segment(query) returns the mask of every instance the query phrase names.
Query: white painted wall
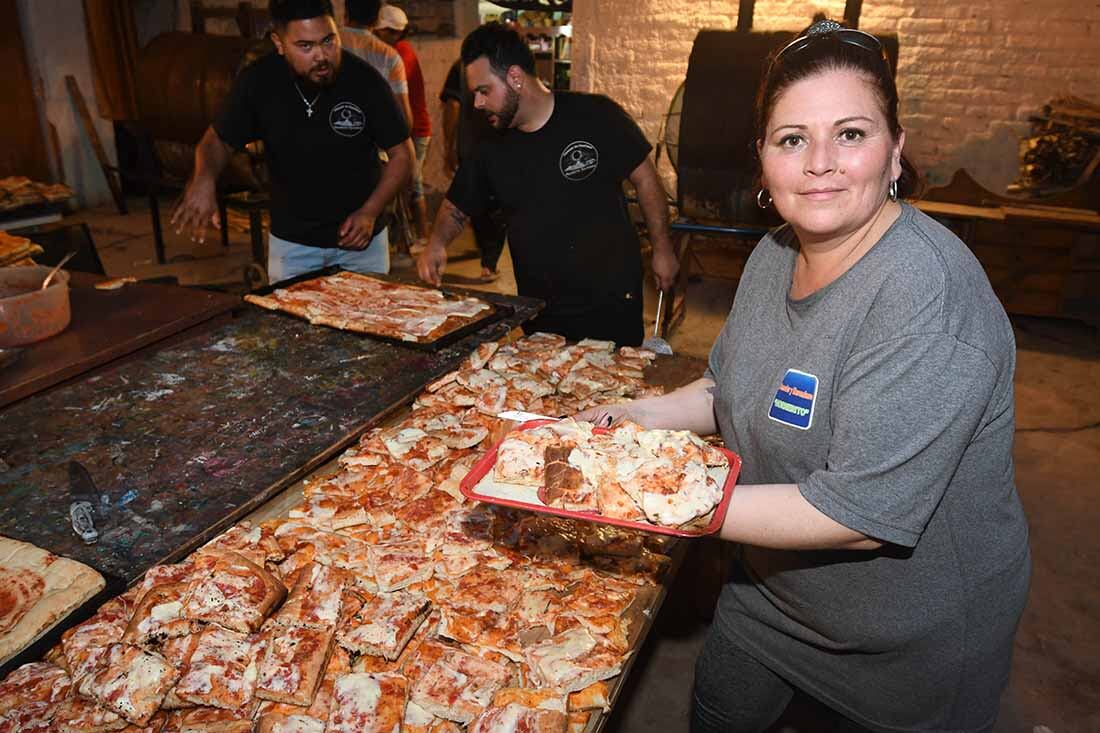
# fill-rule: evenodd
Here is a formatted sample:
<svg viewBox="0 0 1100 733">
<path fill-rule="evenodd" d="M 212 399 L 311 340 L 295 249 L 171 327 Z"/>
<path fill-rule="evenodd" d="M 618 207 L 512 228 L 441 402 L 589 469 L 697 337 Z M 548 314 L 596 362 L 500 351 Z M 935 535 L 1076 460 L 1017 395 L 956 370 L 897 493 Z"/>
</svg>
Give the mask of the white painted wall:
<svg viewBox="0 0 1100 733">
<path fill-rule="evenodd" d="M 18 0 L 19 15 L 28 57 L 28 65 L 43 121 L 43 135 L 49 150 L 51 143 L 46 120 L 56 126 L 66 182 L 75 190 L 81 206 L 96 206 L 112 202 L 109 188 L 68 92 L 65 82 L 66 75 L 72 75 L 77 79 L 104 148 L 112 164 L 116 162 L 113 123 L 99 118 L 96 108 L 95 88 L 87 41 L 83 5 L 79 0 Z M 51 161 L 56 171 L 57 161 Z"/>
<path fill-rule="evenodd" d="M 859 27 L 873 33 L 898 34 L 900 47 L 898 75 L 902 124 L 907 130 L 907 152 L 933 184 L 944 183 L 954 170 L 963 166 L 991 190 L 1000 190 L 1017 176 L 1017 141 L 1030 129 L 1026 119 L 1054 96 L 1072 94 L 1100 103 L 1100 3 L 1082 0 L 865 0 Z M 739 4 L 733 0 L 575 0 L 573 88 L 609 94 L 633 114 L 653 142 L 673 94 L 685 76 L 692 44 L 699 29 L 735 29 Z M 837 19 L 843 16 L 844 0 L 759 0 L 755 7 L 753 29 L 798 31 L 819 11 Z"/>
</svg>

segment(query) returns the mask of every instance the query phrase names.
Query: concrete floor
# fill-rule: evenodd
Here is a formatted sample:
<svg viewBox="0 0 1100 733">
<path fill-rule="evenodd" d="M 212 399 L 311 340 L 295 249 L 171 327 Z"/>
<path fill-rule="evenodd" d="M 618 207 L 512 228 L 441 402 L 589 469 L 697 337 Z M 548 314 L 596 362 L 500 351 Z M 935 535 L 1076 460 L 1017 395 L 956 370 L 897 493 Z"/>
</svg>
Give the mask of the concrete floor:
<svg viewBox="0 0 1100 733">
<path fill-rule="evenodd" d="M 1010 687 L 1003 700 L 997 733 L 1100 731 L 1100 505 L 1100 400 L 1087 399 L 1087 390 L 1100 383 L 1100 331 L 1077 322 L 1014 316 L 1018 348 L 1016 469 L 1018 486 L 1029 517 L 1034 565 L 1030 600 L 1018 634 Z M 685 731 L 693 666 L 708 622 L 695 606 L 692 574 L 685 571 L 675 585 L 607 729 L 620 733 Z M 166 265 L 155 265 L 150 220 L 140 200 L 133 200 L 133 213 L 125 218 L 107 209 L 84 212 L 106 269 L 111 276 L 132 274 L 142 278 L 175 275 L 183 285 L 210 285 L 243 292 L 243 270 L 250 260 L 247 234 L 233 231 L 228 250 L 215 239 L 198 246 L 168 231 Z M 689 286 L 687 316 L 669 340 L 677 353 L 705 357 L 733 302 L 734 282 L 705 276 Z M 469 233 L 452 246 L 446 282 L 514 293 L 515 285 L 507 252 L 500 262 L 501 279 L 489 285 L 473 284 L 480 267 Z M 824 729 L 813 702 L 799 700 L 773 730 L 791 733 L 810 733 Z M 714 242 L 702 248 L 696 271 L 721 272 L 723 264 L 746 250 Z M 716 548 L 703 544 L 688 559 L 689 565 Z M 647 293 L 647 318 L 654 318 L 655 297 Z"/>
</svg>

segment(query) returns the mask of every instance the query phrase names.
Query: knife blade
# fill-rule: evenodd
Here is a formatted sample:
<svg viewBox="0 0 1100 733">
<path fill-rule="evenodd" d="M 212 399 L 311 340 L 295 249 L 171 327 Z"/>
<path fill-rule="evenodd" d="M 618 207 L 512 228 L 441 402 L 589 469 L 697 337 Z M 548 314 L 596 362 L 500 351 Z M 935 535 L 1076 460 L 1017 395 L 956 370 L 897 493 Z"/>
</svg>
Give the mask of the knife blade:
<svg viewBox="0 0 1100 733">
<path fill-rule="evenodd" d="M 70 461 L 68 465 L 70 498 L 69 515 L 73 530 L 87 544 L 93 544 L 98 541 L 99 534 L 95 526 L 95 505 L 98 493 L 93 479 L 85 467 L 77 461 Z"/>
<path fill-rule="evenodd" d="M 551 417 L 534 413 L 519 411 L 505 411 L 497 414 L 497 418 L 519 422 L 525 422 L 535 420 L 551 420 L 556 421 L 561 418 Z"/>
</svg>

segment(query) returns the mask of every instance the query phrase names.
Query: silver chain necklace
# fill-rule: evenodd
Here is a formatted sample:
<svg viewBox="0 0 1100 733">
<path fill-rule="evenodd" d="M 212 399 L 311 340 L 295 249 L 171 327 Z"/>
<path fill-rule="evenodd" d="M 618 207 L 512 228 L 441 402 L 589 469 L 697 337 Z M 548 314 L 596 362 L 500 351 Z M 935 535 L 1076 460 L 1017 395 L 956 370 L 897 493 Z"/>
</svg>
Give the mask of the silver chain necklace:
<svg viewBox="0 0 1100 733">
<path fill-rule="evenodd" d="M 311 118 L 313 113 L 313 107 L 317 102 L 321 94 L 320 90 L 312 101 L 308 101 L 296 82 L 294 82 L 295 88 L 306 107 L 307 114 L 307 118 Z"/>
</svg>

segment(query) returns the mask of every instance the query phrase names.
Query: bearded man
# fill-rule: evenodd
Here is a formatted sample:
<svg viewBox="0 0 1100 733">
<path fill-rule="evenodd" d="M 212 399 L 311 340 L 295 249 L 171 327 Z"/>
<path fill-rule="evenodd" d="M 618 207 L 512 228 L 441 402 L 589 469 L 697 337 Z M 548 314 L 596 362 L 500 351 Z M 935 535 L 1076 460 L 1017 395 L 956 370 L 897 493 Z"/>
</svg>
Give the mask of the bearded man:
<svg viewBox="0 0 1100 733">
<path fill-rule="evenodd" d="M 271 0 L 275 52 L 259 59 L 239 73 L 220 113 L 197 146 L 194 173 L 171 220 L 177 231 L 191 230 L 193 240 L 203 241 L 207 224 L 222 225 L 217 221 L 216 181 L 232 154 L 254 140 L 262 140 L 271 180 L 271 230 L 269 236 L 268 275 L 272 283 L 333 264 L 356 272 L 389 272 L 389 244 L 382 214 L 389 201 L 408 183 L 414 155 L 408 128 L 386 81 L 364 61 L 342 49 L 331 0 Z M 382 166 L 378 150 L 386 151 L 389 162 Z"/>
<path fill-rule="evenodd" d="M 492 22 L 473 31 L 463 42 L 461 57 L 474 105 L 499 134 L 483 136 L 471 155 L 463 158 L 438 214 L 429 243 L 417 262 L 420 278 L 439 285 L 447 258 L 446 247 L 462 230 L 469 217 L 483 214 L 494 201 L 506 215 L 509 247 L 519 294 L 544 299 L 548 305 L 524 330 L 556 332 L 570 339 L 596 338 L 636 347 L 642 340 L 642 264 L 638 237 L 628 213 L 621 183 L 627 179 L 635 188 L 653 247 L 653 271 L 658 289 L 670 289 L 679 266 L 668 237 L 667 197 L 649 155 L 651 147 L 637 125 L 617 103 L 602 95 L 551 91 L 536 77 L 534 58 L 525 41 L 512 29 Z"/>
</svg>

